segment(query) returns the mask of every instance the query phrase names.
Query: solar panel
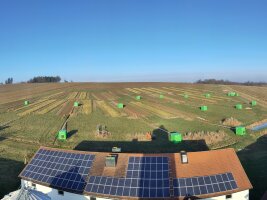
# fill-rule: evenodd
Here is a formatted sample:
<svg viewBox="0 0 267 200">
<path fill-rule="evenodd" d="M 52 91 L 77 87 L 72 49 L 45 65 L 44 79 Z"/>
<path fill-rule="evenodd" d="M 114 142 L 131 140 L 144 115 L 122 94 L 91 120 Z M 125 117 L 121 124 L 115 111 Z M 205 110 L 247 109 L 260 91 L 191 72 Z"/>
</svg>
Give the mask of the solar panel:
<svg viewBox="0 0 267 200">
<path fill-rule="evenodd" d="M 77 153 L 73 153 L 55 150 L 40 149 L 35 155 L 31 162 L 27 165 L 23 171 L 20 176 L 26 179 L 28 179 L 42 183 L 47 184 L 52 187 L 77 193 L 82 193 L 84 188 L 86 184 L 86 179 L 88 175 L 93 161 L 96 155 Z"/>
<path fill-rule="evenodd" d="M 119 178 L 99 176 L 91 176 L 85 189 L 86 192 L 98 193 L 107 195 L 120 196 L 142 197 L 147 198 L 151 198 L 170 197 L 169 171 L 168 157 L 161 157 L 151 156 L 149 157 L 129 157 L 128 166 L 125 178 Z"/>
<path fill-rule="evenodd" d="M 233 173 L 222 173 L 224 174 L 219 174 L 208 176 L 197 177 L 185 178 L 181 178 L 173 179 L 174 196 L 180 197 L 181 196 L 194 196 L 213 193 L 220 192 L 237 189 L 237 185 L 232 174 Z"/>
</svg>

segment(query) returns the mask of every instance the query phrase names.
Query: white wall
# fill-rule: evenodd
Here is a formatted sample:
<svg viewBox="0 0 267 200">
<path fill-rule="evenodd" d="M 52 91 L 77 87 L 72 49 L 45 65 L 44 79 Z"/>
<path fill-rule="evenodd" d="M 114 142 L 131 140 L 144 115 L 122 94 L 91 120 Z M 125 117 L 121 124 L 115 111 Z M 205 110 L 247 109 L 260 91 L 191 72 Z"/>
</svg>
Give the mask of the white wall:
<svg viewBox="0 0 267 200">
<path fill-rule="evenodd" d="M 64 191 L 64 195 L 59 195 L 57 189 L 55 189 L 45 186 L 37 184 L 36 185 L 36 190 L 48 195 L 51 199 L 52 200 L 90 200 L 90 196 L 81 195 L 67 192 Z M 32 186 L 32 183 L 30 181 L 22 180 L 22 186 Z M 106 200 L 108 199 L 102 198 L 95 198 L 98 200 Z"/>
<path fill-rule="evenodd" d="M 64 196 L 58 194 L 58 190 L 47 187 L 42 185 L 36 184 L 36 190 L 48 195 L 52 200 L 90 200 L 90 196 L 80 195 L 67 192 L 64 191 Z M 232 198 L 226 200 L 245 200 L 249 200 L 249 190 L 244 190 L 246 191 L 243 191 L 235 193 L 232 194 Z M 225 195 L 221 196 L 208 198 L 205 200 L 225 200 L 227 199 Z M 31 186 L 31 182 L 30 181 L 22 180 L 22 186 Z M 105 198 L 98 198 L 98 197 L 95 199 L 100 200 L 108 200 Z"/>
<path fill-rule="evenodd" d="M 244 190 L 246 191 L 243 191 L 235 193 L 232 194 L 232 198 L 227 199 L 228 200 L 249 200 L 249 190 Z M 208 198 L 205 200 L 226 200 L 226 198 L 225 194 L 224 196 L 220 196 L 216 197 Z"/>
</svg>

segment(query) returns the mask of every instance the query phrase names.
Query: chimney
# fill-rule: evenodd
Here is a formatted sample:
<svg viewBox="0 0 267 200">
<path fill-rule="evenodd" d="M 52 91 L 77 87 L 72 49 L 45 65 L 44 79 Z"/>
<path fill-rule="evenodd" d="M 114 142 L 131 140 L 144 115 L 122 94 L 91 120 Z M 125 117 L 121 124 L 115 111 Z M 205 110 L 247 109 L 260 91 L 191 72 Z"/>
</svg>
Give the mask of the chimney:
<svg viewBox="0 0 267 200">
<path fill-rule="evenodd" d="M 107 156 L 106 155 L 105 166 L 108 167 L 116 167 L 117 159 L 118 155 L 116 154 L 111 154 Z"/>
<path fill-rule="evenodd" d="M 187 152 L 186 151 L 182 151 L 180 152 L 181 158 L 181 163 L 183 164 L 187 164 L 188 162 Z"/>
</svg>

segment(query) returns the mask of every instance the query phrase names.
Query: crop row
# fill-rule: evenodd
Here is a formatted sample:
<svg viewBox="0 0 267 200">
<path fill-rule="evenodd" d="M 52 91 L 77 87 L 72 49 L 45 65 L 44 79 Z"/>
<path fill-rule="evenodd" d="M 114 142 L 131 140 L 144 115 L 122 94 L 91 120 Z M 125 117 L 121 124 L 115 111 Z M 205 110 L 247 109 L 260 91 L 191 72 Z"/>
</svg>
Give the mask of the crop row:
<svg viewBox="0 0 267 200">
<path fill-rule="evenodd" d="M 48 100 L 46 101 L 41 103 L 36 106 L 33 107 L 25 111 L 18 114 L 20 116 L 24 116 L 31 113 L 36 111 L 50 104 L 51 103 L 55 102 L 57 100 Z"/>
<path fill-rule="evenodd" d="M 140 94 L 141 93 L 133 88 L 124 88 L 127 90 L 136 94 Z"/>
<path fill-rule="evenodd" d="M 83 100 L 82 103 L 83 103 L 81 112 L 84 114 L 90 114 L 92 111 L 92 101 L 90 100 Z"/>
<path fill-rule="evenodd" d="M 156 115 L 163 118 L 172 118 L 176 116 L 172 114 L 163 110 L 161 110 L 155 107 L 141 103 L 142 102 L 131 102 L 131 104 L 135 105 L 146 110 L 147 110 Z"/>
<path fill-rule="evenodd" d="M 71 92 L 68 97 L 68 100 L 75 99 L 78 94 L 78 92 Z"/>
<path fill-rule="evenodd" d="M 118 111 L 113 108 L 108 104 L 104 101 L 99 101 L 100 100 L 96 101 L 96 102 L 98 106 L 102 111 L 106 113 L 112 117 L 118 117 L 122 115 L 118 112 Z"/>
<path fill-rule="evenodd" d="M 79 97 L 79 99 L 83 100 L 87 99 L 87 92 L 80 92 Z"/>
<path fill-rule="evenodd" d="M 60 100 L 54 103 L 53 103 L 46 107 L 37 111 L 36 113 L 39 114 L 44 114 L 49 112 L 56 108 L 65 102 L 67 100 L 62 99 L 64 100 Z"/>
</svg>

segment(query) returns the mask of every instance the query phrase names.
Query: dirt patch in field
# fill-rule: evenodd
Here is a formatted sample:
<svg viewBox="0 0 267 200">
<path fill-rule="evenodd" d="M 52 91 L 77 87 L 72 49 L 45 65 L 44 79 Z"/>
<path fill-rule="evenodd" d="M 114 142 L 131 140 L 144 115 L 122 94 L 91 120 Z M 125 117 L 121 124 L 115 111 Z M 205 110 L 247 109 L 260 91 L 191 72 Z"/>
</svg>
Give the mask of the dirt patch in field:
<svg viewBox="0 0 267 200">
<path fill-rule="evenodd" d="M 221 121 L 222 124 L 226 126 L 231 126 L 232 127 L 241 125 L 242 123 L 236 119 L 232 117 L 228 118 L 226 118 Z"/>
<path fill-rule="evenodd" d="M 104 101 L 96 101 L 97 107 L 105 113 L 103 114 L 105 114 L 112 117 L 118 117 L 122 116 L 120 112 L 116 109 L 114 108 L 108 103 Z"/>
<path fill-rule="evenodd" d="M 186 140 L 205 140 L 206 144 L 210 145 L 211 144 L 215 144 L 224 140 L 228 137 L 226 133 L 225 132 L 220 130 L 221 131 L 213 132 L 200 131 L 198 132 L 189 132 L 184 135 L 183 139 Z"/>
<path fill-rule="evenodd" d="M 65 116 L 70 114 L 73 108 L 74 102 L 74 100 L 71 100 L 63 104 L 62 108 L 59 110 L 57 114 L 60 116 Z"/>
<path fill-rule="evenodd" d="M 107 100 L 115 100 L 119 98 L 119 97 L 112 92 L 111 91 L 105 92 L 101 93 L 101 95 Z"/>
<path fill-rule="evenodd" d="M 140 118 L 144 118 L 148 116 L 149 114 L 149 113 L 141 109 L 139 109 L 135 106 L 134 105 L 130 105 L 128 104 L 124 109 L 125 113 L 129 116 L 129 118 L 137 119 Z"/>
</svg>

